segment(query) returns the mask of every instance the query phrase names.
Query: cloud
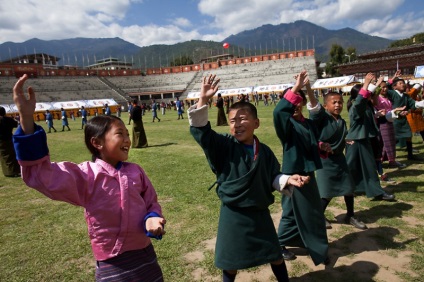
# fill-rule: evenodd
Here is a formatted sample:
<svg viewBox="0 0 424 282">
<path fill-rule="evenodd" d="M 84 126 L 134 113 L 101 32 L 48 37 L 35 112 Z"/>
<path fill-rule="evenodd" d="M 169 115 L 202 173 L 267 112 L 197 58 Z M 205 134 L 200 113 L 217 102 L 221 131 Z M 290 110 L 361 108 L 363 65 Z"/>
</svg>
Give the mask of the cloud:
<svg viewBox="0 0 424 282">
<path fill-rule="evenodd" d="M 112 1 L 96 0 L 54 0 L 14 0 L 2 2 L 0 9 L 0 42 L 10 41 L 21 42 L 35 37 L 46 40 L 80 37 L 119 37 L 140 46 L 146 46 L 154 44 L 171 44 L 194 39 L 221 41 L 232 34 L 259 27 L 265 24 L 289 23 L 298 20 L 305 20 L 329 29 L 338 29 L 348 27 L 354 28 L 364 33 L 391 39 L 406 38 L 416 33 L 424 31 L 424 12 L 416 7 L 422 0 L 394 0 L 383 2 L 364 0 L 246 0 L 202 0 L 194 1 L 172 0 L 181 2 L 180 9 L 175 4 L 172 11 L 167 12 L 163 5 L 154 1 L 132 0 L 116 0 Z M 131 9 L 146 9 L 155 8 L 148 10 L 151 16 L 148 23 L 140 24 L 137 20 L 127 23 L 127 17 Z M 137 19 L 137 14 L 133 14 L 132 19 Z"/>
<path fill-rule="evenodd" d="M 181 27 L 188 27 L 192 26 L 191 22 L 189 22 L 191 21 L 185 18 L 183 18 L 179 17 L 181 18 L 177 18 L 172 21 L 174 25 Z"/>
</svg>

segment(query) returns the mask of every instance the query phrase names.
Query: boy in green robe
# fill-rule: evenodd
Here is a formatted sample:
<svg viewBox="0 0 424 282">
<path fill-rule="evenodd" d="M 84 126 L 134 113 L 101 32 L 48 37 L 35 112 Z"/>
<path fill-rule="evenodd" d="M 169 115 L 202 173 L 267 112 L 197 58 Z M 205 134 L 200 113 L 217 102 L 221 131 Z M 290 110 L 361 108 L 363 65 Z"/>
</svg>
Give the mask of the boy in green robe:
<svg viewBox="0 0 424 282">
<path fill-rule="evenodd" d="M 223 271 L 223 281 L 234 281 L 238 270 L 270 263 L 272 270 L 278 281 L 288 281 L 288 273 L 281 253 L 275 228 L 270 214 L 269 207 L 274 201 L 273 190 L 289 193 L 294 188 L 285 184 L 301 186 L 310 179 L 297 175 L 290 176 L 279 174 L 280 165 L 274 154 L 269 147 L 259 141 L 253 131 L 259 127 L 259 122 L 255 106 L 247 102 L 239 102 L 232 105 L 229 110 L 230 134 L 219 134 L 212 130 L 208 117 L 208 108 L 207 103 L 218 90 L 219 79 L 212 75 L 203 78 L 199 101 L 188 110 L 191 133 L 204 152 L 212 170 L 216 175 L 217 193 L 222 203 L 221 205 L 215 253 L 215 265 Z"/>
<path fill-rule="evenodd" d="M 323 168 L 316 171 L 317 181 L 324 212 L 333 197 L 343 196 L 347 209 L 347 213 L 344 222 L 350 224 L 359 229 L 367 229 L 366 225 L 354 217 L 354 183 L 349 171 L 345 156 L 344 151 L 346 145 L 345 138 L 347 134 L 347 128 L 345 120 L 340 115 L 343 109 L 343 98 L 341 93 L 331 92 L 325 94 L 323 106 L 319 103 L 312 90 L 309 83 L 306 84 L 309 101 L 307 105 L 310 115 L 310 119 L 313 120 L 320 133 L 319 141 L 331 144 L 331 151 L 325 158 L 321 158 Z M 331 228 L 331 224 L 326 222 L 327 229 Z"/>
<path fill-rule="evenodd" d="M 412 138 L 412 134 L 410 126 L 407 120 L 406 116 L 409 110 L 413 110 L 419 108 L 424 108 L 424 101 L 416 101 L 409 96 L 405 93 L 406 89 L 406 85 L 404 79 L 398 77 L 401 73 L 399 69 L 395 74 L 394 78 L 389 80 L 389 84 L 392 89 L 387 90 L 387 96 L 392 103 L 393 109 L 403 107 L 405 107 L 403 111 L 399 112 L 393 122 L 395 133 L 396 139 L 399 140 L 406 139 L 407 155 L 408 160 L 423 160 L 414 155 L 413 156 Z"/>
<path fill-rule="evenodd" d="M 288 245 L 306 247 L 315 265 L 322 263 L 328 264 L 328 242 L 324 215 L 322 211 L 321 198 L 319 194 L 315 177 L 315 171 L 321 168 L 320 151 L 326 152 L 331 149 L 328 143 L 319 142 L 319 134 L 313 122 L 302 115 L 302 109 L 306 102 L 306 98 L 301 90 L 307 78 L 307 71 L 302 71 L 297 77 L 296 83 L 291 89 L 287 89 L 282 98 L 274 110 L 274 127 L 283 147 L 283 158 L 282 173 L 290 175 L 297 174 L 310 177 L 309 183 L 304 185 L 301 189 L 295 188 L 292 196 L 283 195 L 281 203 L 283 211 L 278 230 L 279 241 L 282 248 L 283 256 L 286 260 L 296 259 L 295 255 L 284 247 Z"/>
<path fill-rule="evenodd" d="M 346 137 L 347 142 L 346 149 L 346 158 L 349 169 L 355 183 L 355 192 L 365 192 L 367 197 L 379 200 L 393 201 L 395 196 L 384 191 L 381 186 L 378 175 L 373 151 L 371 146 L 370 139 L 378 135 L 378 128 L 375 119 L 373 106 L 371 100 L 372 91 L 367 90 L 376 88 L 373 84 L 370 86 L 371 82 L 375 77 L 372 73 L 368 73 L 365 78 L 363 85 L 358 84 L 352 87 L 350 99 L 347 104 L 349 115 L 350 126 L 349 131 Z"/>
</svg>

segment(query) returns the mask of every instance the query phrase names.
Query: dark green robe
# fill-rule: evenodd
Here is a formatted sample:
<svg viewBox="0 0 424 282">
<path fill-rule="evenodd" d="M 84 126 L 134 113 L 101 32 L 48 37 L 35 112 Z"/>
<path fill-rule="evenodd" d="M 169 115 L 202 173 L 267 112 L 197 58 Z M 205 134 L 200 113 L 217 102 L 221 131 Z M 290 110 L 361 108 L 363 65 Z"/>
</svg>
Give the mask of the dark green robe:
<svg viewBox="0 0 424 282">
<path fill-rule="evenodd" d="M 320 133 L 319 141 L 329 143 L 333 152 L 326 158 L 321 158 L 323 168 L 316 171 L 317 183 L 321 198 L 329 198 L 348 195 L 352 194 L 354 189 L 354 184 L 348 168 L 344 152 L 346 146 L 345 138 L 347 134 L 347 128 L 345 120 L 339 115 L 337 120 L 321 106 L 319 112 L 310 112 L 310 119 L 313 120 Z"/>
<path fill-rule="evenodd" d="M 370 138 L 378 136 L 378 128 L 375 121 L 373 110 L 368 103 L 368 100 L 364 98 L 359 94 L 349 111 L 350 128 L 346 139 L 354 141 L 352 145 L 346 145 L 346 160 L 355 185 L 355 192 L 365 192 L 367 197 L 375 197 L 383 194 L 384 190 L 381 188 L 376 165 L 370 141 Z"/>
<path fill-rule="evenodd" d="M 279 241 L 281 246 L 296 244 L 301 239 L 302 246 L 307 249 L 315 265 L 322 263 L 326 260 L 328 249 L 328 242 L 325 225 L 325 219 L 323 214 L 321 201 L 314 174 L 314 171 L 322 167 L 319 155 L 318 142 L 318 132 L 315 126 L 311 120 L 305 119 L 301 122 L 296 121 L 292 117 L 295 110 L 295 106 L 283 97 L 277 105 L 274 111 L 274 124 L 276 132 L 283 146 L 283 160 L 282 173 L 291 175 L 296 174 L 309 175 L 311 178 L 310 182 L 301 188 L 294 188 L 291 198 L 283 194 L 281 203 L 283 211 L 278 230 Z"/>
<path fill-rule="evenodd" d="M 405 110 L 407 111 L 411 109 L 415 109 L 415 100 L 405 93 L 402 94 L 402 96 L 394 90 L 388 90 L 387 96 L 392 103 L 392 108 L 394 109 L 400 107 L 406 106 Z M 411 138 L 412 134 L 410 126 L 405 115 L 404 117 L 399 116 L 399 118 L 393 120 L 393 124 L 394 126 L 396 139 L 407 138 Z"/>
<path fill-rule="evenodd" d="M 219 134 L 211 129 L 210 123 L 203 127 L 190 127 L 191 134 L 203 149 L 212 170 L 217 175 L 217 193 L 222 203 L 221 205 L 215 253 L 215 264 L 219 269 L 229 270 L 244 269 L 272 262 L 282 258 L 281 252 L 275 228 L 268 208 L 274 201 L 272 184 L 280 169 L 280 164 L 269 147 L 261 143 L 257 142 L 259 154 L 254 161 L 243 144 L 239 143 L 233 136 L 226 134 Z"/>
</svg>

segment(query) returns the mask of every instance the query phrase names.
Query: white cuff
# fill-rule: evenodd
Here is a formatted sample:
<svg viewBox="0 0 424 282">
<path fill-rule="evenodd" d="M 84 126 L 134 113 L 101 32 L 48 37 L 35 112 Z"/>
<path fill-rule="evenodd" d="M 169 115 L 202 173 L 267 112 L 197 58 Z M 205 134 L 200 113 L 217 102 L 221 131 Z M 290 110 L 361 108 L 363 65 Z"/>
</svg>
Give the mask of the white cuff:
<svg viewBox="0 0 424 282">
<path fill-rule="evenodd" d="M 368 86 L 368 90 L 373 93 L 374 93 L 377 87 L 376 85 L 370 83 Z"/>
<path fill-rule="evenodd" d="M 418 108 L 424 108 L 424 100 L 420 101 L 416 101 L 415 103 L 415 107 Z"/>
<path fill-rule="evenodd" d="M 417 83 L 415 84 L 414 84 L 413 88 L 418 90 L 423 86 L 421 84 Z"/>
<path fill-rule="evenodd" d="M 319 112 L 319 111 L 321 108 L 321 103 L 320 105 L 319 101 L 315 107 L 312 107 L 310 102 L 308 102 L 307 105 L 307 110 L 314 113 Z"/>
<path fill-rule="evenodd" d="M 292 195 L 294 187 L 292 186 L 294 185 L 288 185 L 287 187 L 288 180 L 290 177 L 290 175 L 280 174 L 275 177 L 275 178 L 272 185 L 274 189 L 281 193 L 286 195 L 290 197 Z"/>
<path fill-rule="evenodd" d="M 388 112 L 387 112 L 385 116 L 387 120 L 387 121 L 392 122 L 393 122 L 393 120 L 398 118 L 398 114 L 397 116 L 396 114 L 393 110 Z"/>
<path fill-rule="evenodd" d="M 195 104 L 188 109 L 187 112 L 188 117 L 190 126 L 198 127 L 202 127 L 207 125 L 208 121 L 208 105 L 206 104 L 201 107 L 202 108 L 197 108 L 197 104 Z"/>
</svg>

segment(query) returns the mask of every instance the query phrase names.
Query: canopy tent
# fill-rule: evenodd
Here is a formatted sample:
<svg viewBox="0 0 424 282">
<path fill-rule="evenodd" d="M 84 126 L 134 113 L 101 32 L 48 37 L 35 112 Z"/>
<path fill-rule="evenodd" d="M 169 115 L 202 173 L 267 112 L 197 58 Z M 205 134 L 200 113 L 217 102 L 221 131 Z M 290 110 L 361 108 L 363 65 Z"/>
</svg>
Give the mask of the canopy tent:
<svg viewBox="0 0 424 282">
<path fill-rule="evenodd" d="M 214 96 L 215 98 L 220 93 L 223 97 L 228 96 L 234 96 L 242 94 L 247 95 L 249 95 L 255 92 L 259 94 L 264 94 L 274 92 L 282 92 L 286 89 L 293 86 L 293 84 L 279 84 L 275 85 L 268 85 L 251 87 L 237 88 L 219 90 Z M 196 92 L 189 92 L 187 96 L 186 100 L 194 100 L 199 98 L 200 92 L 198 91 Z"/>
<path fill-rule="evenodd" d="M 242 88 L 237 88 L 220 90 L 216 93 L 215 93 L 214 97 L 217 97 L 218 94 L 221 94 L 223 97 L 228 96 L 233 96 L 242 94 L 246 95 L 252 92 L 252 87 L 246 87 Z M 200 93 L 199 91 L 195 92 L 189 92 L 187 96 L 186 100 L 194 100 L 199 99 Z"/>
<path fill-rule="evenodd" d="M 45 112 L 46 110 L 53 111 L 58 111 L 62 108 L 66 110 L 71 110 L 80 109 L 82 105 L 87 108 L 103 108 L 106 103 L 109 107 L 113 107 L 120 106 L 114 99 L 97 99 L 95 100 L 86 100 L 72 101 L 50 102 L 44 102 L 36 103 L 35 112 Z M 11 104 L 9 105 L 0 105 L 6 109 L 6 114 L 14 114 L 19 112 L 15 104 Z"/>
</svg>

